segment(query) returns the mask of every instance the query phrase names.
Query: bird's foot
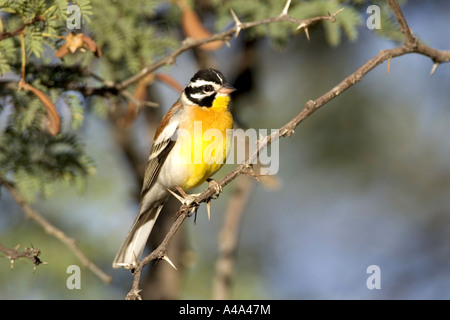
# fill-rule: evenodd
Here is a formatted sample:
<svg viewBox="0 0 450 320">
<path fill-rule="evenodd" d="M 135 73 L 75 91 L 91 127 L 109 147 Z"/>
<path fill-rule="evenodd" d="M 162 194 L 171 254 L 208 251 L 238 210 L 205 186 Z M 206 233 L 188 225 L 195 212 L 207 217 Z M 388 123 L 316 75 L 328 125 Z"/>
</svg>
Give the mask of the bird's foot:
<svg viewBox="0 0 450 320">
<path fill-rule="evenodd" d="M 180 194 L 178 194 L 168 188 L 167 189 L 170 193 L 182 203 L 182 207 L 180 211 L 187 207 L 190 207 L 188 214 L 190 217 L 194 212 L 195 214 L 199 205 L 195 200 L 198 195 L 200 195 L 200 193 L 194 194 L 186 194 L 186 193 L 181 187 L 177 186 L 176 189 Z"/>
<path fill-rule="evenodd" d="M 215 192 L 215 194 L 211 197 L 214 199 L 218 198 L 219 195 L 223 190 L 222 186 L 216 181 L 212 179 L 208 178 L 206 181 L 210 184 L 208 185 L 213 188 Z"/>
</svg>

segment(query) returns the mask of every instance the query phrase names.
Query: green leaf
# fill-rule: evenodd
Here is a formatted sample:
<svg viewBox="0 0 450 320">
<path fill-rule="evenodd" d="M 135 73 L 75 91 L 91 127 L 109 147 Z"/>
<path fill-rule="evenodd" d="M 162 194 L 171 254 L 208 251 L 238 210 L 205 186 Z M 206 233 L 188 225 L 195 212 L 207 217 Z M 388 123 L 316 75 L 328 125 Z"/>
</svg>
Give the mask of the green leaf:
<svg viewBox="0 0 450 320">
<path fill-rule="evenodd" d="M 83 23 L 89 23 L 93 14 L 91 2 L 90 0 L 75 0 L 77 1 L 73 1 L 73 4 L 78 6 L 80 8 L 81 14 L 82 20 L 83 18 Z"/>
<path fill-rule="evenodd" d="M 0 42 L 0 75 L 8 72 L 11 71 L 11 64 L 14 63 L 16 55 L 16 51 L 17 51 L 14 45 L 14 42 L 12 38 L 8 38 L 1 41 Z"/>
<path fill-rule="evenodd" d="M 25 28 L 25 46 L 28 52 L 28 56 L 34 55 L 39 59 L 43 50 L 43 40 L 42 33 L 33 26 L 32 26 Z"/>
<path fill-rule="evenodd" d="M 62 97 L 69 108 L 71 113 L 71 125 L 74 130 L 78 129 L 81 125 L 84 119 L 84 109 L 82 103 L 83 103 L 79 96 L 79 95 L 69 92 L 65 92 Z"/>
</svg>

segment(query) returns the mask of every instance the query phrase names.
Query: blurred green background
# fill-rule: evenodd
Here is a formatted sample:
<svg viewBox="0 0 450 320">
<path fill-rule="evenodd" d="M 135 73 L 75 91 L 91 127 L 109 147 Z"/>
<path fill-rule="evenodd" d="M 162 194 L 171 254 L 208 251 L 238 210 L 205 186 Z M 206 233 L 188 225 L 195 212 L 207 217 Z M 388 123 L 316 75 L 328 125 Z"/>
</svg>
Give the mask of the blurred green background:
<svg viewBox="0 0 450 320">
<path fill-rule="evenodd" d="M 450 299 L 450 133 L 450 65 L 441 65 L 430 78 L 432 63 L 429 58 L 412 54 L 392 59 L 388 76 L 385 63 L 374 69 L 360 82 L 327 104 L 299 126 L 291 137 L 280 140 L 278 188 L 271 189 L 255 183 L 243 217 L 231 294 L 231 299 Z M 0 299 L 123 299 L 131 286 L 132 276 L 126 271 L 112 269 L 111 263 L 137 212 L 138 204 L 135 196 L 140 187 L 129 164 L 113 138 L 109 121 L 86 111 L 83 124 L 77 132 L 88 154 L 95 161 L 96 174 L 87 177 L 84 190 L 78 192 L 74 186 L 60 182 L 51 198 L 38 200 L 31 206 L 72 237 L 91 260 L 114 278 L 112 284 L 105 284 L 85 268 L 81 267 L 81 290 L 70 290 L 66 288 L 67 266 L 82 264 L 66 247 L 27 219 L 21 209 L 4 189 L 0 193 L 0 241 L 8 247 L 32 245 L 42 250 L 41 258 L 49 264 L 38 268 L 33 274 L 31 261 L 17 260 L 12 271 L 8 259 L 0 259 Z M 303 33 L 291 37 L 284 48 L 278 48 L 269 40 L 262 38 L 251 43 L 252 54 L 248 74 L 239 83 L 237 70 L 242 60 L 243 36 L 211 54 L 218 67 L 238 90 L 246 84 L 252 85 L 234 98 L 232 107 L 238 121 L 246 127 L 272 129 L 279 128 L 297 114 L 308 100 L 319 97 L 383 49 L 396 46 L 392 41 L 378 36 L 361 22 L 356 40 L 343 39 L 339 46 L 330 46 L 325 39 L 324 22 L 310 30 L 311 41 L 307 41 Z M 211 299 L 219 235 L 228 201 L 236 186 L 234 182 L 225 188 L 219 199 L 212 201 L 212 220 L 208 222 L 204 204 L 199 211 L 195 225 L 191 217 L 182 226 L 183 257 L 178 264 L 177 299 Z M 450 3 L 446 1 L 408 1 L 403 8 L 406 19 L 417 36 L 433 48 L 448 49 L 449 39 Z M 175 66 L 163 69 L 184 86 L 198 67 L 195 56 L 191 51 L 180 55 Z M 143 162 L 148 155 L 151 140 L 141 113 L 131 131 Z M 178 92 L 157 82 L 151 89 L 164 114 L 178 97 Z M 381 271 L 381 290 L 368 290 L 366 268 L 377 264 Z M 235 166 L 227 165 L 214 178 L 220 178 Z M 166 262 L 145 269 L 147 273 L 163 267 Z M 359 10 L 361 19 L 368 16 L 363 5 Z M 203 18 L 209 21 L 215 17 L 208 12 Z"/>
</svg>

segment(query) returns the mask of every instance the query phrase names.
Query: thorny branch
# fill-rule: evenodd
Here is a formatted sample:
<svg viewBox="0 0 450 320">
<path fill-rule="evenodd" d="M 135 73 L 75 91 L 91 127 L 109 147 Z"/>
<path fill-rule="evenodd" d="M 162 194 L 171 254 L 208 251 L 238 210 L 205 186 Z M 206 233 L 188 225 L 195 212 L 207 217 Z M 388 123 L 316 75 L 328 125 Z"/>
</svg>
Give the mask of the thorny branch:
<svg viewBox="0 0 450 320">
<path fill-rule="evenodd" d="M 21 252 L 18 251 L 20 245 L 19 245 L 12 249 L 10 249 L 6 247 L 2 244 L 0 242 L 0 252 L 2 252 L 5 254 L 5 258 L 9 259 L 11 263 L 11 269 L 13 269 L 14 265 L 14 264 L 17 259 L 24 258 L 28 259 L 33 262 L 34 268 L 33 266 L 33 271 L 35 271 L 38 265 L 44 264 L 48 264 L 47 263 L 42 261 L 37 257 L 40 255 L 41 251 L 32 247 L 31 248 L 25 247 L 23 251 Z"/>
<path fill-rule="evenodd" d="M 373 58 L 369 60 L 357 70 L 348 76 L 333 88 L 315 100 L 309 100 L 297 116 L 292 119 L 273 134 L 259 141 L 255 152 L 217 183 L 223 188 L 238 176 L 244 174 L 255 175 L 252 166 L 261 151 L 273 142 L 281 137 L 289 137 L 298 125 L 325 104 L 363 79 L 366 74 L 385 61 L 390 61 L 390 59 L 412 53 L 417 53 L 431 58 L 434 63 L 432 71 L 436 69 L 436 65 L 450 61 L 450 51 L 437 50 L 419 42 L 408 25 L 398 4 L 395 0 L 388 0 L 390 7 L 400 26 L 405 38 L 404 42 L 401 46 L 391 49 L 382 50 Z M 139 283 L 143 267 L 153 260 L 166 258 L 167 246 L 183 222 L 201 203 L 210 201 L 216 193 L 215 189 L 210 186 L 203 192 L 188 206 L 181 206 L 179 214 L 162 243 L 152 252 L 142 260 L 138 262 L 136 267 L 133 271 L 134 278 L 131 290 L 127 294 L 126 299 L 140 299 Z M 240 30 L 250 28 L 261 24 L 279 21 L 291 21 L 286 17 L 290 1 L 288 0 L 282 13 L 276 17 L 256 22 L 243 23 L 238 20 L 234 13 L 232 14 L 236 23 L 235 27 L 222 33 L 216 34 L 209 38 L 200 40 L 187 40 L 176 50 L 166 57 L 147 68 L 144 68 L 141 72 L 117 85 L 118 88 L 123 88 L 135 82 L 148 73 L 166 64 L 173 63 L 176 56 L 194 46 L 217 40 L 227 40 L 234 33 L 238 34 Z M 306 28 L 313 22 L 319 20 L 328 20 L 332 21 L 338 12 L 326 17 L 320 17 L 304 20 L 299 24 L 299 28 Z"/>
<path fill-rule="evenodd" d="M 220 33 L 215 34 L 208 38 L 200 39 L 194 39 L 188 38 L 183 41 L 181 45 L 171 53 L 163 58 L 155 62 L 151 65 L 142 69 L 136 74 L 118 83 L 111 83 L 102 89 L 110 90 L 113 89 L 120 92 L 127 87 L 137 82 L 147 75 L 160 68 L 166 65 L 173 65 L 175 62 L 177 57 L 184 52 L 207 43 L 217 41 L 223 41 L 228 43 L 234 33 L 236 38 L 242 29 L 243 30 L 266 24 L 283 21 L 287 21 L 298 25 L 297 30 L 304 29 L 306 33 L 309 26 L 318 21 L 327 20 L 334 22 L 337 14 L 341 12 L 343 8 L 334 13 L 324 16 L 315 17 L 307 19 L 297 19 L 292 17 L 287 14 L 287 9 L 286 6 L 282 13 L 275 17 L 257 21 L 249 22 L 240 22 L 233 11 L 231 11 L 235 24 L 233 28 Z M 289 4 L 290 0 L 286 3 Z"/>
</svg>

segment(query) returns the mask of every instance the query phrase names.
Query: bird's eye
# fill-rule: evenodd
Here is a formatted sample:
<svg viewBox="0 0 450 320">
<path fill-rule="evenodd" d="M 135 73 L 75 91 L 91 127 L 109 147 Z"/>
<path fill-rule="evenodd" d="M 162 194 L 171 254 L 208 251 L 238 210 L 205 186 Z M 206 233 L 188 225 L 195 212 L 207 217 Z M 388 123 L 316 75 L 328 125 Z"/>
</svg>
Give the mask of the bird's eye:
<svg viewBox="0 0 450 320">
<path fill-rule="evenodd" d="M 214 91 L 214 90 L 213 86 L 209 85 L 205 85 L 204 87 L 203 85 L 203 91 L 206 92 L 210 92 Z"/>
</svg>

